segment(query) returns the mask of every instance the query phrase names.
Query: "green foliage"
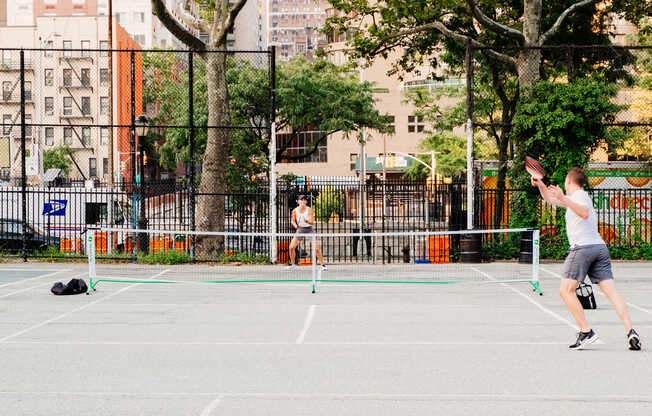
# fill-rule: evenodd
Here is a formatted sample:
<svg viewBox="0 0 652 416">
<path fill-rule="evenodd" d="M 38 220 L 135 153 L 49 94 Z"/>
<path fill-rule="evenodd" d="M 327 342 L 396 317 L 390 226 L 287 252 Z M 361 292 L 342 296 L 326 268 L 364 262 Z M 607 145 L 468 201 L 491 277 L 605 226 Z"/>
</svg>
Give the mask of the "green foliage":
<svg viewBox="0 0 652 416">
<path fill-rule="evenodd" d="M 189 253 L 184 251 L 180 252 L 175 250 L 166 250 L 164 251 L 160 251 L 156 253 L 139 253 L 137 257 L 139 263 L 150 264 L 165 264 L 170 265 L 188 263 L 191 261 Z"/>
<path fill-rule="evenodd" d="M 43 150 L 43 169 L 45 170 L 53 168 L 61 169 L 61 171 L 65 173 L 66 177 L 70 174 L 71 166 L 71 148 L 67 145 L 63 145 L 65 146 L 56 147 L 50 150 Z"/>
<path fill-rule="evenodd" d="M 290 183 L 294 182 L 299 176 L 293 173 L 286 173 L 288 174 L 281 175 L 279 178 L 280 180 L 285 182 Z"/>
<path fill-rule="evenodd" d="M 417 108 L 415 114 L 422 117 L 428 128 L 423 133 L 428 136 L 422 140 L 419 145 L 420 150 L 424 152 L 436 151 L 440 153 L 435 155 L 436 159 L 437 173 L 446 176 L 451 176 L 460 174 L 466 170 L 466 138 L 456 136 L 453 132 L 453 128 L 465 122 L 465 102 L 459 100 L 451 106 L 443 107 L 439 104 L 442 98 L 460 98 L 462 94 L 462 88 L 443 88 L 433 92 L 425 88 L 416 88 L 409 90 L 406 94 L 406 102 L 410 102 Z M 432 174 L 423 164 L 415 163 L 405 170 L 405 175 L 412 179 L 422 179 Z M 428 165 L 432 163 L 429 155 L 419 155 L 418 158 Z"/>
<path fill-rule="evenodd" d="M 501 236 L 503 235 L 496 234 L 491 237 L 489 241 L 484 242 L 482 246 L 482 258 L 487 261 L 492 260 L 509 260 L 518 258 L 520 253 L 520 240 L 519 236 L 513 235 Z"/>
<path fill-rule="evenodd" d="M 218 262 L 221 263 L 235 263 L 258 264 L 269 264 L 269 260 L 268 256 L 259 254 L 254 255 L 246 253 L 240 252 L 236 252 L 232 254 L 224 254 L 220 256 Z"/>
<path fill-rule="evenodd" d="M 428 152 L 432 150 L 441 153 L 435 155 L 436 159 L 437 173 L 446 176 L 458 175 L 466 171 L 466 139 L 455 135 L 451 132 L 444 132 L 439 134 L 434 134 L 421 141 L 419 147 L 421 151 Z M 430 170 L 418 162 L 405 169 L 405 175 L 412 179 L 421 179 L 430 175 Z M 419 159 L 429 165 L 431 164 L 430 155 L 418 155 Z"/>
<path fill-rule="evenodd" d="M 591 153 L 600 143 L 605 142 L 609 145 L 615 145 L 625 137 L 621 129 L 605 127 L 604 121 L 613 121 L 617 112 L 624 107 L 614 104 L 611 100 L 617 93 L 617 86 L 598 80 L 589 78 L 570 83 L 554 83 L 543 81 L 536 83 L 526 94 L 525 99 L 521 101 L 514 122 L 514 134 L 518 146 L 511 177 L 513 188 L 526 190 L 516 193 L 512 198 L 512 226 L 537 226 L 540 198 L 538 192 L 529 182 L 529 175 L 524 167 L 525 156 L 533 157 L 541 162 L 552 183 L 563 186 L 566 173 L 573 166 L 585 167 L 588 161 Z"/>
<path fill-rule="evenodd" d="M 332 186 L 328 186 L 320 192 L 315 202 L 314 211 L 315 209 L 315 216 L 322 221 L 328 221 L 333 212 L 341 216 L 344 211 L 344 205 L 341 192 L 336 190 Z"/>
<path fill-rule="evenodd" d="M 558 227 L 555 235 L 547 234 L 540 235 L 540 258 L 545 259 L 550 259 L 561 260 L 565 259 L 569 251 L 569 245 L 563 228 Z"/>
</svg>

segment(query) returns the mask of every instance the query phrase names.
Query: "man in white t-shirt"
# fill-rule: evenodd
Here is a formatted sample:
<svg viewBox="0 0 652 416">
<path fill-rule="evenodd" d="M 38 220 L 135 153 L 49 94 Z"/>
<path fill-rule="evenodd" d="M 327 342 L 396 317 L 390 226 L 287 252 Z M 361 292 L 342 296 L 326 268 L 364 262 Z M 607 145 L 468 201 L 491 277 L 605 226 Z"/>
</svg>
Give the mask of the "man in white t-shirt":
<svg viewBox="0 0 652 416">
<path fill-rule="evenodd" d="M 608 248 L 598 232 L 597 221 L 591 198 L 583 188 L 587 181 L 585 173 L 578 166 L 569 170 L 565 180 L 566 196 L 559 186 L 547 186 L 540 180 L 532 178 L 532 184 L 538 188 L 545 201 L 554 206 L 566 208 L 566 228 L 570 249 L 564 264 L 564 270 L 559 293 L 578 325 L 580 330 L 576 342 L 569 348 L 578 350 L 596 341 L 598 337 L 588 324 L 581 304 L 575 293 L 576 288 L 588 275 L 592 283 L 597 284 L 613 305 L 627 332 L 628 343 L 631 350 L 641 350 L 640 338 L 632 326 L 627 306 L 622 296 L 616 291 Z"/>
</svg>

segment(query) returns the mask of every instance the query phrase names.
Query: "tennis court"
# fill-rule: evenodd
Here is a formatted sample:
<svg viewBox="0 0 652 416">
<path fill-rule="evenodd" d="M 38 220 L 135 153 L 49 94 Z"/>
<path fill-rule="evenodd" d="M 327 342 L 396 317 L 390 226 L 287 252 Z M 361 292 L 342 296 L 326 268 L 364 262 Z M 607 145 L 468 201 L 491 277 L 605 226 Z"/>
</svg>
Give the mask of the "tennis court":
<svg viewBox="0 0 652 416">
<path fill-rule="evenodd" d="M 652 411 L 652 360 L 649 350 L 652 328 L 651 263 L 614 262 L 619 289 L 629 303 L 632 319 L 645 344 L 642 352 L 628 352 L 622 326 L 604 297 L 596 295 L 599 308 L 586 314 L 602 341 L 582 352 L 568 351 L 567 345 L 574 341 L 575 327 L 556 291 L 561 264 L 542 264 L 540 277 L 544 296 L 538 296 L 527 283 L 438 285 L 319 282 L 317 293 L 312 295 L 310 282 L 191 284 L 100 283 L 92 296 L 55 297 L 48 292 L 53 282 L 78 277 L 87 278 L 88 268 L 83 264 L 4 264 L 0 266 L 0 407 L 6 415 L 398 415 L 518 415 L 575 415 L 579 412 L 606 416 L 629 411 L 644 415 Z M 184 271 L 209 278 L 215 269 L 208 265 L 157 267 L 127 264 L 119 269 L 133 279 L 158 279 Z M 477 265 L 483 273 L 500 280 L 501 263 Z"/>
</svg>

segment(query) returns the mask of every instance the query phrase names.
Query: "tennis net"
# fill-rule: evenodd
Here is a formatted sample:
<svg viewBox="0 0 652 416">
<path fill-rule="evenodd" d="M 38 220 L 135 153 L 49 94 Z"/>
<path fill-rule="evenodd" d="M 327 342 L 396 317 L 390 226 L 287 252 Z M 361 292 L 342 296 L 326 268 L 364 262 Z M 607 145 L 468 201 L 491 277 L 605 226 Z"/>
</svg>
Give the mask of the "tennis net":
<svg viewBox="0 0 652 416">
<path fill-rule="evenodd" d="M 353 233 L 315 233 L 311 234 L 232 232 L 174 231 L 112 228 L 99 228 L 87 231 L 87 244 L 91 288 L 95 289 L 99 282 L 196 283 L 306 282 L 311 284 L 314 292 L 319 283 L 339 282 L 424 284 L 483 283 L 529 283 L 539 294 L 539 231 L 527 229 Z M 110 251 L 107 247 L 107 235 L 113 243 Z M 322 267 L 322 256 L 327 268 Z"/>
</svg>

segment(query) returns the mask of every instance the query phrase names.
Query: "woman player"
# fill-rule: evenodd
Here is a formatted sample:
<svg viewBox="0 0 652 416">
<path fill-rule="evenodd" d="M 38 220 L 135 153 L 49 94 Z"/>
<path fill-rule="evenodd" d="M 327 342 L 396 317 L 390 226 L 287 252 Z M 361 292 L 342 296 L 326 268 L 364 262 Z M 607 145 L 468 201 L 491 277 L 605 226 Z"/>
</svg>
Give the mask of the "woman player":
<svg viewBox="0 0 652 416">
<path fill-rule="evenodd" d="M 305 237 L 300 235 L 313 233 L 314 217 L 312 209 L 307 206 L 307 199 L 305 195 L 299 195 L 297 202 L 298 206 L 292 211 L 291 222 L 296 231 L 296 235 L 292 240 L 289 247 L 290 263 L 288 267 L 293 269 L 296 265 L 295 251 L 297 247 Z M 316 240 L 316 255 L 320 262 L 322 270 L 326 270 L 327 269 L 320 249 L 319 242 Z"/>
<path fill-rule="evenodd" d="M 585 173 L 579 167 L 572 167 L 565 178 L 566 195 L 557 185 L 548 187 L 539 179 L 533 176 L 531 182 L 540 192 L 545 201 L 552 205 L 566 208 L 566 228 L 570 249 L 564 264 L 564 269 L 559 293 L 578 325 L 580 330 L 576 342 L 568 348 L 579 350 L 596 341 L 598 337 L 588 324 L 582 307 L 574 291 L 588 274 L 592 283 L 598 284 L 601 290 L 613 305 L 626 330 L 630 350 L 641 350 L 641 342 L 638 335 L 632 326 L 627 306 L 622 296 L 617 292 L 614 281 L 608 248 L 598 232 L 597 219 L 590 196 L 583 188 L 587 181 Z"/>
</svg>

